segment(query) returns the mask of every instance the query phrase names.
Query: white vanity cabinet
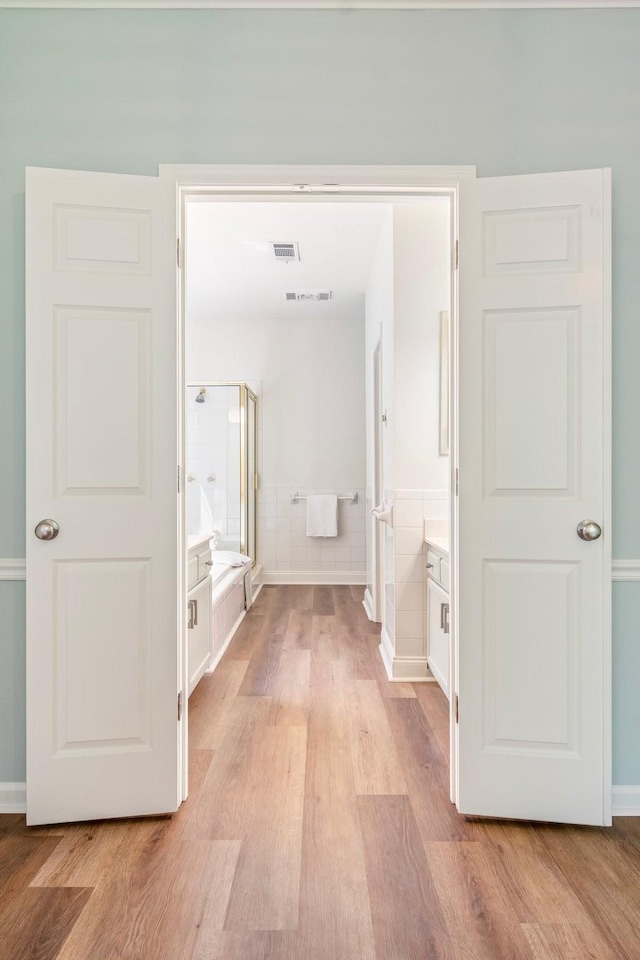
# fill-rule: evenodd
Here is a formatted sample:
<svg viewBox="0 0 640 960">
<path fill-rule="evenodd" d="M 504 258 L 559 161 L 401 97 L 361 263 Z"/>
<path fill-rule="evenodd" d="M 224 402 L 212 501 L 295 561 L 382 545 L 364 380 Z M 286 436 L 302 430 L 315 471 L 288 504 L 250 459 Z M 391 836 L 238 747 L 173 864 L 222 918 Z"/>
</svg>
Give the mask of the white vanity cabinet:
<svg viewBox="0 0 640 960">
<path fill-rule="evenodd" d="M 189 538 L 187 571 L 188 585 L 188 675 L 189 679 L 188 694 L 190 694 L 208 668 L 211 660 L 212 648 L 211 614 L 212 592 L 210 572 L 211 560 L 210 538 L 203 536 L 199 537 L 193 536 Z"/>
<path fill-rule="evenodd" d="M 425 537 L 427 562 L 426 593 L 427 625 L 427 655 L 429 668 L 448 699 L 450 695 L 450 634 L 449 557 L 448 541 L 444 538 L 430 538 Z"/>
</svg>

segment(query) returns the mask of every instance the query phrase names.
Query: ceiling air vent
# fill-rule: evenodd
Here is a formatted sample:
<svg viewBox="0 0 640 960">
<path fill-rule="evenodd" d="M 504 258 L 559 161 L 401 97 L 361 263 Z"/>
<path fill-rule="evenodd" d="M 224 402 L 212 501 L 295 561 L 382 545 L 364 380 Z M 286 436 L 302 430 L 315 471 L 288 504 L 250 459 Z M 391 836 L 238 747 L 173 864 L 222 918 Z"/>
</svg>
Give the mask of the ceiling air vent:
<svg viewBox="0 0 640 960">
<path fill-rule="evenodd" d="M 272 245 L 274 253 L 275 259 L 281 261 L 295 261 L 300 259 L 299 254 L 298 242 L 289 242 L 285 243 L 273 242 Z"/>
<path fill-rule="evenodd" d="M 299 291 L 297 292 L 285 292 L 286 300 L 291 301 L 303 302 L 308 301 L 326 301 L 331 299 L 331 291 Z"/>
</svg>

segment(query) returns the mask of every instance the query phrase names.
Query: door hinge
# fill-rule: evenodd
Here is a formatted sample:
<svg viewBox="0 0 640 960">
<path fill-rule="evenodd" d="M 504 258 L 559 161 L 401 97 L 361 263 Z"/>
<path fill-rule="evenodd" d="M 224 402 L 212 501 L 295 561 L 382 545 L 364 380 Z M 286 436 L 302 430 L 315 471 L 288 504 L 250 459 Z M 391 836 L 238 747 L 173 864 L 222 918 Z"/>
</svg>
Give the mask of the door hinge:
<svg viewBox="0 0 640 960">
<path fill-rule="evenodd" d="M 459 265 L 459 243 L 456 239 L 455 244 L 454 257 L 455 265 L 454 269 L 457 270 Z"/>
<path fill-rule="evenodd" d="M 176 243 L 176 257 L 177 267 L 181 269 L 181 250 L 180 239 L 178 236 Z"/>
<path fill-rule="evenodd" d="M 455 495 L 458 496 L 459 494 L 459 473 L 458 468 L 455 468 Z"/>
<path fill-rule="evenodd" d="M 457 694 L 455 694 L 454 708 L 455 714 L 455 724 L 459 723 L 459 698 Z"/>
<path fill-rule="evenodd" d="M 183 712 L 183 694 L 181 690 L 178 694 L 177 705 L 177 714 L 178 722 L 180 722 L 182 718 Z"/>
</svg>

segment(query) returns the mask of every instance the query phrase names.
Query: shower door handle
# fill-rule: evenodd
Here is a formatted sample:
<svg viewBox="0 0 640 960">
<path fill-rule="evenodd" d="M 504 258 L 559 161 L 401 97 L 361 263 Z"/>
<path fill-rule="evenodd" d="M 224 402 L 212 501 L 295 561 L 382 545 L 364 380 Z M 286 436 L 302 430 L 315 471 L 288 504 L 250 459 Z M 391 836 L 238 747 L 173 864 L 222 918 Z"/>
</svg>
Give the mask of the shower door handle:
<svg viewBox="0 0 640 960">
<path fill-rule="evenodd" d="M 377 520 L 385 523 L 392 527 L 393 525 L 393 508 L 392 504 L 387 505 L 386 501 L 371 510 L 371 515 Z"/>
</svg>

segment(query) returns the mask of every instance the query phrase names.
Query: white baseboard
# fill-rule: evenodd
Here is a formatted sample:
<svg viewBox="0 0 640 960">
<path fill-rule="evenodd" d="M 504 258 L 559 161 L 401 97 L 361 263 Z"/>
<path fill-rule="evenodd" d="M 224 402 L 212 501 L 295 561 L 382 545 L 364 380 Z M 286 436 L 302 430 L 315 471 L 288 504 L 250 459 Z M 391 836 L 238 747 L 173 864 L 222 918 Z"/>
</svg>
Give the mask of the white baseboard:
<svg viewBox="0 0 640 960">
<path fill-rule="evenodd" d="M 306 585 L 316 584 L 321 585 L 366 585 L 366 571 L 268 571 L 263 569 L 262 574 L 263 584 L 280 585 L 293 585 L 297 584 Z"/>
<path fill-rule="evenodd" d="M 367 586 L 364 593 L 364 597 L 362 603 L 368 618 L 370 621 L 374 622 L 373 608 L 373 604 L 371 595 Z"/>
<path fill-rule="evenodd" d="M 613 785 L 612 792 L 612 813 L 614 817 L 619 816 L 629 816 L 640 817 L 640 785 Z"/>
<path fill-rule="evenodd" d="M 381 630 L 381 640 L 379 648 L 383 664 L 389 680 L 393 680 L 393 665 L 394 649 L 384 625 Z"/>
<path fill-rule="evenodd" d="M 26 814 L 26 783 L 22 782 L 0 782 L 0 814 Z"/>
<path fill-rule="evenodd" d="M 383 626 L 381 634 L 381 641 L 379 648 L 381 656 L 389 682 L 437 682 L 429 670 L 426 658 L 408 658 L 395 656 L 394 650 L 387 632 Z"/>
</svg>

